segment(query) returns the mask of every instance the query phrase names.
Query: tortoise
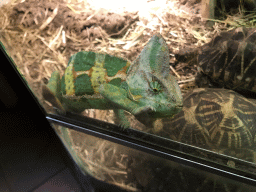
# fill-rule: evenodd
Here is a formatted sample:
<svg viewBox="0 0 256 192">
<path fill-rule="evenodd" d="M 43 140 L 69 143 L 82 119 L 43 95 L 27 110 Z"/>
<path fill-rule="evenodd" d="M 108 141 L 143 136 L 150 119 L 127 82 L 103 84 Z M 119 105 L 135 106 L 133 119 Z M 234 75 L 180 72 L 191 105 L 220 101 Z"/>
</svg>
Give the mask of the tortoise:
<svg viewBox="0 0 256 192">
<path fill-rule="evenodd" d="M 208 43 L 196 50 L 188 52 L 191 56 L 196 55 L 198 67 L 198 72 L 196 78 L 196 84 L 200 87 L 221 87 L 233 90 L 219 89 L 197 89 L 188 94 L 184 98 L 184 107 L 182 111 L 173 118 L 173 121 L 166 119 L 164 130 L 173 134 L 168 137 L 176 137 L 173 139 L 210 149 L 217 149 L 223 153 L 237 155 L 237 149 L 251 147 L 255 150 L 254 141 L 256 129 L 255 100 L 251 99 L 247 99 L 238 93 L 251 97 L 255 96 L 256 90 L 256 29 L 240 27 L 226 32 L 222 32 L 216 36 Z M 252 158 L 247 155 L 243 155 L 244 159 L 249 159 L 256 162 L 256 157 Z M 183 124 L 179 124 L 178 117 L 183 120 Z M 189 117 L 189 113 L 194 109 L 198 111 L 193 111 Z M 174 131 L 175 126 L 181 128 L 177 129 Z M 252 154 L 251 150 L 246 154 Z M 225 149 L 232 149 L 232 152 Z"/>
<path fill-rule="evenodd" d="M 197 56 L 199 72 L 196 78 L 196 83 L 202 88 L 202 74 L 206 75 L 212 82 L 216 83 L 222 87 L 242 92 L 246 91 L 251 92 L 256 92 L 256 33 L 256 29 L 252 28 L 244 28 L 240 27 L 227 32 L 223 32 L 216 36 L 211 41 L 200 48 L 199 51 L 198 58 Z"/>
<path fill-rule="evenodd" d="M 182 111 L 178 113 L 171 118 L 163 118 L 157 125 L 159 129 L 153 133 L 161 136 L 184 143 L 223 153 L 237 157 L 236 154 L 239 149 L 248 149 L 250 153 L 242 157 L 246 160 L 256 162 L 256 158 L 253 158 L 256 154 L 255 136 L 256 132 L 256 100 L 247 98 L 232 90 L 220 88 L 198 88 L 184 96 L 183 107 Z M 235 151 L 234 155 L 229 151 Z M 255 150 L 255 154 L 251 152 Z"/>
<path fill-rule="evenodd" d="M 178 62 L 184 58 L 184 56 L 186 60 L 192 58 L 197 60 L 198 72 L 196 76 L 196 84 L 200 87 L 221 87 L 234 90 L 243 93 L 247 92 L 247 95 L 256 93 L 256 29 L 240 27 L 226 32 L 222 32 L 214 37 L 209 43 L 207 43 L 200 48 L 183 50 L 176 54 L 175 56 Z"/>
</svg>

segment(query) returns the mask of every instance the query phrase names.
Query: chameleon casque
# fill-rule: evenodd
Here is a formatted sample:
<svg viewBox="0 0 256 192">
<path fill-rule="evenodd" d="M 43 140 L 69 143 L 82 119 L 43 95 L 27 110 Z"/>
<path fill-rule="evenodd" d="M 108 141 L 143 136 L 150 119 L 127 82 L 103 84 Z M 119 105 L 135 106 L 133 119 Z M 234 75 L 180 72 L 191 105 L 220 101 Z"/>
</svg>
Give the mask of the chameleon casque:
<svg viewBox="0 0 256 192">
<path fill-rule="evenodd" d="M 50 102 L 60 113 L 71 112 L 80 113 L 87 109 L 114 109 L 118 116 L 122 119 L 124 109 L 136 117 L 139 121 L 146 125 L 151 125 L 156 118 L 169 117 L 179 112 L 182 108 L 182 98 L 180 89 L 174 77 L 170 74 L 169 67 L 169 51 L 164 39 L 160 34 L 156 34 L 151 38 L 138 57 L 132 64 L 127 60 L 106 54 L 82 51 L 71 56 L 64 74 L 61 80 L 58 71 L 53 72 L 47 85 L 43 85 L 42 90 L 44 99 Z M 126 127 L 125 122 L 122 123 Z"/>
</svg>

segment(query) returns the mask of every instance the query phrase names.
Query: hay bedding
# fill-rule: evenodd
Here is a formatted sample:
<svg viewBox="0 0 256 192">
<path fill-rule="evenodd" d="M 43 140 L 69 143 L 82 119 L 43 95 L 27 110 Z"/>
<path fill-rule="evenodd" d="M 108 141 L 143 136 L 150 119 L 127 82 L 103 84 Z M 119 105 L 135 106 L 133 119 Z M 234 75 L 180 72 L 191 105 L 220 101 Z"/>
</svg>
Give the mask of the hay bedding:
<svg viewBox="0 0 256 192">
<path fill-rule="evenodd" d="M 95 11 L 89 10 L 91 9 L 79 13 L 75 12 L 63 3 L 56 1 L 47 2 L 45 1 L 26 1 L 13 7 L 8 19 L 9 19 L 10 25 L 6 25 L 2 32 L 3 37 L 6 35 L 11 48 L 15 44 L 16 46 L 15 55 L 20 55 L 20 59 L 26 62 L 17 61 L 17 64 L 31 85 L 35 93 L 41 93 L 41 88 L 39 84 L 33 85 L 36 82 L 42 82 L 42 80 L 46 83 L 45 79 L 48 79 L 52 71 L 57 70 L 63 71 L 70 56 L 71 55 L 81 50 L 95 50 L 95 45 L 100 44 L 96 39 L 100 39 L 103 41 L 107 38 L 113 36 L 117 36 L 120 31 L 125 27 L 125 24 L 130 24 L 135 21 L 132 14 L 128 14 L 124 16 L 113 13 L 109 13 L 99 12 L 94 15 Z M 66 38 L 66 43 L 62 43 L 61 32 L 65 30 Z"/>
<path fill-rule="evenodd" d="M 176 76 L 183 93 L 195 87 L 194 81 L 194 77 L 196 73 L 196 66 L 193 60 L 190 63 L 186 57 L 183 62 L 177 63 L 173 54 L 183 50 L 192 49 L 201 45 L 209 41 L 213 34 L 226 29 L 226 25 L 237 24 L 238 18 L 230 19 L 223 23 L 216 23 L 213 28 L 206 28 L 200 16 L 200 4 L 199 0 L 190 1 L 186 0 L 176 1 L 166 1 L 163 7 L 153 4 L 154 2 L 148 1 L 149 8 L 146 16 L 142 14 L 144 9 L 134 13 L 126 12 L 120 14 L 101 9 L 97 10 L 92 9 L 85 1 L 60 1 L 54 0 L 48 1 L 28 0 L 23 2 L 14 1 L 0 8 L 0 38 L 11 56 L 26 79 L 30 87 L 41 102 L 48 111 L 51 109 L 48 104 L 43 101 L 41 95 L 41 84 L 47 82 L 52 72 L 56 70 L 63 72 L 71 55 L 82 50 L 99 51 L 118 56 L 124 57 L 132 61 L 136 58 L 150 37 L 157 32 L 161 32 L 169 47 L 171 59 L 170 61 L 172 74 Z M 76 151 L 78 156 L 83 160 L 90 170 L 92 174 L 96 177 L 126 188 L 133 191 L 138 191 L 127 177 L 128 148 L 121 146 L 74 131 L 69 132 L 73 144 L 72 148 Z M 113 123 L 113 113 L 109 111 L 87 110 L 84 115 L 108 121 Z M 63 42 L 63 30 L 65 33 L 65 42 Z"/>
</svg>

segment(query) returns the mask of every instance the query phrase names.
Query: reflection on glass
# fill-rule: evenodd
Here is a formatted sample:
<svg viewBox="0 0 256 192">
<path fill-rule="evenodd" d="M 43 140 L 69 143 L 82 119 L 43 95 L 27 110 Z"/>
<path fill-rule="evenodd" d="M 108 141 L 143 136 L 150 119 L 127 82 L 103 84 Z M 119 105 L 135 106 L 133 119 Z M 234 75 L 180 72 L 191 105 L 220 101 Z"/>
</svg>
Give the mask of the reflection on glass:
<svg viewBox="0 0 256 192">
<path fill-rule="evenodd" d="M 132 149 L 79 132 L 62 127 L 57 127 L 56 129 L 65 145 L 79 166 L 84 172 L 104 181 L 109 182 L 122 187 L 130 191 L 168 191 L 179 192 L 183 191 L 200 192 L 209 191 L 228 192 L 232 191 L 236 192 L 240 191 L 247 192 L 251 192 L 256 190 L 256 188 L 237 182 L 228 179 L 177 163 L 170 161 Z"/>
<path fill-rule="evenodd" d="M 178 192 L 182 191 L 187 192 L 187 191 L 196 192 L 203 192 L 207 191 L 211 192 L 216 191 L 221 192 L 236 191 L 234 192 L 243 191 L 254 191 L 255 188 L 244 184 L 227 179 L 223 177 L 208 173 L 189 167 L 176 163 L 151 156 L 143 154 L 132 159 L 131 163 L 129 165 L 129 173 L 131 177 L 135 180 L 136 186 L 144 191 L 166 191 Z"/>
</svg>

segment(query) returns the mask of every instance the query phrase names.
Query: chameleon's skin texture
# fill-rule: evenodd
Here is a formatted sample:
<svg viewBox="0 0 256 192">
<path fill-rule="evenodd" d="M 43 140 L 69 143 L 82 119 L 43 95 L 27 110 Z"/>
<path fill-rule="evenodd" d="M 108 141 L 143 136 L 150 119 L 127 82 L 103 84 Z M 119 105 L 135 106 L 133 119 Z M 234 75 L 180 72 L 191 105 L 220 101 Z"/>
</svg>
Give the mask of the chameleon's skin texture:
<svg viewBox="0 0 256 192">
<path fill-rule="evenodd" d="M 52 73 L 51 77 L 47 86 L 43 84 L 43 97 L 51 103 L 58 111 L 62 113 L 69 112 L 73 112 L 80 113 L 86 109 L 114 109 L 113 105 L 111 105 L 109 101 L 105 100 L 99 92 L 100 85 L 105 84 L 110 84 L 119 87 L 124 80 L 125 82 L 127 71 L 131 63 L 125 59 L 119 58 L 106 54 L 97 53 L 91 52 L 87 52 L 83 51 L 75 54 L 70 58 L 69 63 L 61 80 L 60 77 L 59 72 L 56 71 Z"/>
<path fill-rule="evenodd" d="M 170 75 L 169 66 L 169 53 L 167 45 L 161 35 L 158 34 L 153 36 L 142 51 L 138 58 L 132 64 L 128 71 L 126 82 L 121 87 L 117 87 L 107 84 L 101 85 L 100 90 L 101 94 L 107 99 L 133 114 L 138 120 L 147 125 L 151 125 L 155 118 L 169 117 L 179 112 L 182 108 L 183 103 L 180 89 L 174 77 Z"/>
<path fill-rule="evenodd" d="M 178 85 L 174 77 L 170 74 L 169 67 L 169 57 L 168 48 L 160 33 L 152 37 L 139 56 L 130 67 L 130 62 L 124 59 L 115 57 L 105 54 L 90 52 L 79 52 L 71 56 L 67 67 L 61 80 L 58 72 L 54 72 L 51 77 L 47 86 L 43 84 L 43 97 L 61 112 L 65 113 L 67 111 L 80 113 L 86 109 L 115 109 L 115 111 L 119 109 L 127 111 L 134 115 L 140 121 L 146 125 L 151 125 L 156 118 L 169 117 L 179 112 L 182 107 L 182 96 Z M 127 122 L 123 122 L 124 126 L 127 127 Z"/>
</svg>

